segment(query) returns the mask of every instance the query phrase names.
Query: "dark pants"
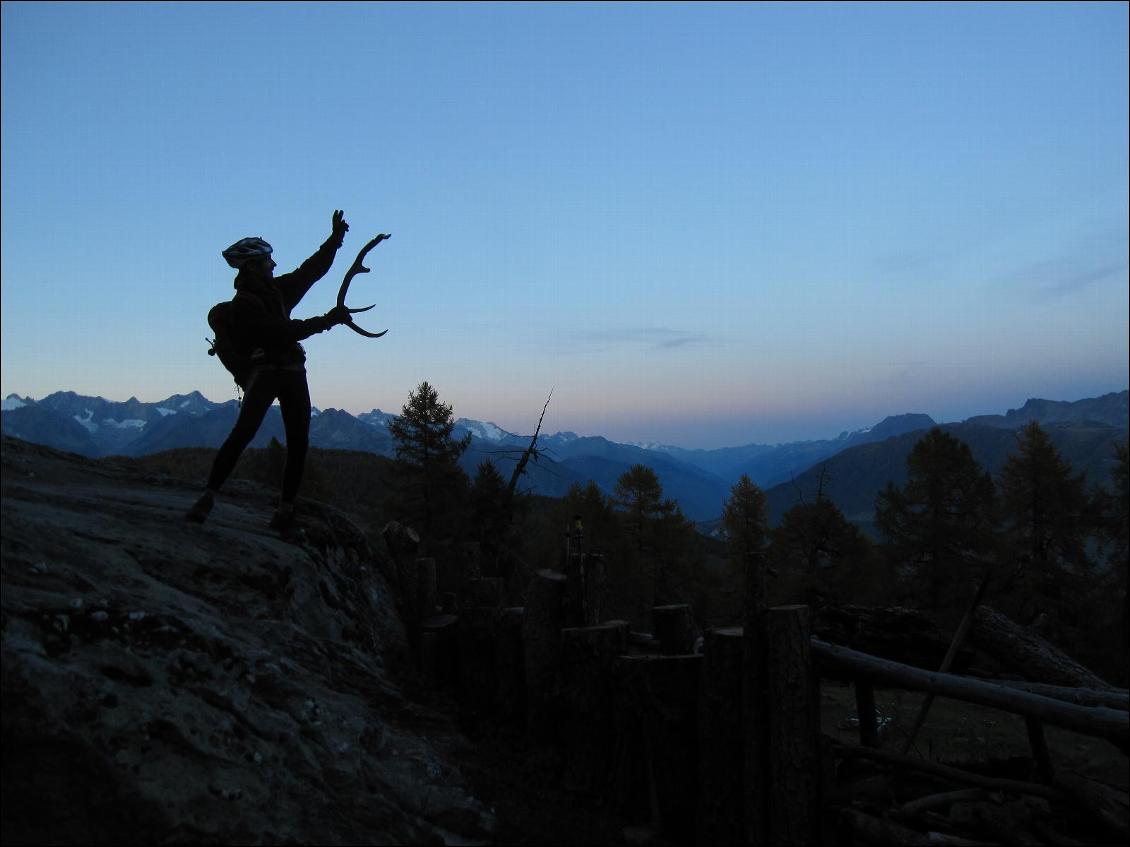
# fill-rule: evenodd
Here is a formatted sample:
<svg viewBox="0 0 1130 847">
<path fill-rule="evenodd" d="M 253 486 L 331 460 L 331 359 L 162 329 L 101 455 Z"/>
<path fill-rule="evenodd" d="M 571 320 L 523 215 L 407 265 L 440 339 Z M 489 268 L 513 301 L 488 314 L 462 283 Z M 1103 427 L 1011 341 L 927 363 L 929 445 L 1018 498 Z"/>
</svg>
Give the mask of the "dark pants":
<svg viewBox="0 0 1130 847">
<path fill-rule="evenodd" d="M 278 398 L 285 431 L 287 452 L 282 491 L 282 502 L 294 502 L 302 479 L 309 438 L 311 404 L 305 369 L 287 370 L 268 368 L 260 368 L 253 372 L 246 390 L 238 419 L 231 433 L 217 453 L 207 485 L 210 490 L 218 490 L 233 470 L 240 456 L 253 439 L 274 400 Z"/>
</svg>

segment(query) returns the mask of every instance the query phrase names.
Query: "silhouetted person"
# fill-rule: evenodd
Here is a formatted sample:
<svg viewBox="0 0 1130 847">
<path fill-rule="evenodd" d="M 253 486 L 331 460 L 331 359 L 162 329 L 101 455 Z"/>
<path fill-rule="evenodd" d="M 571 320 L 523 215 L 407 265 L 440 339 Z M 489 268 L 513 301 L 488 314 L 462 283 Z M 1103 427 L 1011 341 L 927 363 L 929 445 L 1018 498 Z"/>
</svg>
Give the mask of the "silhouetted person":
<svg viewBox="0 0 1130 847">
<path fill-rule="evenodd" d="M 350 319 L 346 307 L 336 307 L 324 315 L 303 320 L 290 319 L 290 314 L 309 289 L 328 272 L 349 228 L 340 210 L 332 215 L 332 235 L 294 272 L 275 278 L 271 244 L 258 237 L 242 239 L 221 253 L 230 266 L 237 269 L 232 323 L 241 346 L 250 353 L 251 367 L 238 419 L 230 435 L 217 452 L 204 493 L 185 515 L 190 520 L 203 523 L 212 509 L 216 494 L 257 432 L 274 399 L 278 399 L 285 431 L 287 451 L 280 503 L 269 525 L 283 533 L 294 526 L 294 504 L 301 482 L 308 445 L 311 405 L 305 367 L 305 352 L 298 342 Z"/>
</svg>

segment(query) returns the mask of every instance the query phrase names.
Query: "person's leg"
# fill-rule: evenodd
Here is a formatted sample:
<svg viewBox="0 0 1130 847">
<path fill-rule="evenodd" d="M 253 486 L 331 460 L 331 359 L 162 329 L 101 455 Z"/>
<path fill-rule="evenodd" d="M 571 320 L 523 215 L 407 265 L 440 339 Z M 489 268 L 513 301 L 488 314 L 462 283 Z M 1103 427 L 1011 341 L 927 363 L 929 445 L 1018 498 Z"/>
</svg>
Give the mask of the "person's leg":
<svg viewBox="0 0 1130 847">
<path fill-rule="evenodd" d="M 280 504 L 272 523 L 282 529 L 292 521 L 293 508 L 303 476 L 305 462 L 308 451 L 311 405 L 308 385 L 304 371 L 283 372 L 278 394 L 287 443 L 287 453 Z"/>
<path fill-rule="evenodd" d="M 206 490 L 185 516 L 190 520 L 203 523 L 213 507 L 215 496 L 234 468 L 241 454 L 254 437 L 275 397 L 276 385 L 271 373 L 267 371 L 258 371 L 253 376 L 245 392 L 239 415 L 231 433 L 217 452 L 207 483 Z"/>
</svg>

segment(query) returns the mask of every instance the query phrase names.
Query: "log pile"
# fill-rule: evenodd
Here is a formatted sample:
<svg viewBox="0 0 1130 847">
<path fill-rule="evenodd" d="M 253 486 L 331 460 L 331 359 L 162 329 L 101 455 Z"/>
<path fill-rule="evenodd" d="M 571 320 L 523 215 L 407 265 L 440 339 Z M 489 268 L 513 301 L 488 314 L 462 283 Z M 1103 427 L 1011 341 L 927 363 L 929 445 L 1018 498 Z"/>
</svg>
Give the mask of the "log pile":
<svg viewBox="0 0 1130 847">
<path fill-rule="evenodd" d="M 875 749 L 836 746 L 835 753 L 842 761 L 841 772 L 850 773 L 839 788 L 838 801 L 829 811 L 848 843 L 883 845 L 1059 845 L 1125 843 L 1130 835 L 1127 795 L 1094 781 L 1067 774 L 1059 775 L 1052 785 L 1020 779 L 990 777 L 965 769 Z"/>
</svg>

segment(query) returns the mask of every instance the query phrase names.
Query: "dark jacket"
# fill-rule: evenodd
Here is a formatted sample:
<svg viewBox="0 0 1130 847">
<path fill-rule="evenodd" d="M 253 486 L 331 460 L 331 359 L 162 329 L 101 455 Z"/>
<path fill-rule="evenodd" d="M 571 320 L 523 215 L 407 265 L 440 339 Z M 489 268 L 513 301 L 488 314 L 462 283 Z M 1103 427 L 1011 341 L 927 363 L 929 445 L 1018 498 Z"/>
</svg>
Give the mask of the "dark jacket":
<svg viewBox="0 0 1130 847">
<path fill-rule="evenodd" d="M 242 341 L 252 353 L 253 366 L 268 364 L 281 366 L 300 365 L 305 361 L 305 353 L 299 341 L 330 328 L 333 324 L 328 317 L 322 316 L 302 320 L 290 318 L 290 313 L 312 286 L 328 272 L 342 241 L 332 236 L 295 271 L 264 281 L 239 272 L 234 283 L 237 293 L 233 301 L 236 322 Z"/>
</svg>

